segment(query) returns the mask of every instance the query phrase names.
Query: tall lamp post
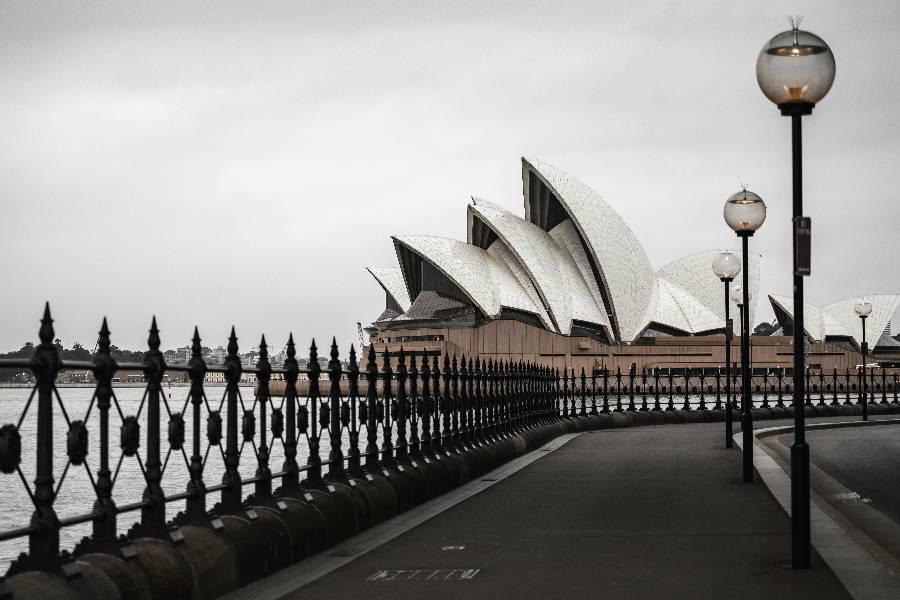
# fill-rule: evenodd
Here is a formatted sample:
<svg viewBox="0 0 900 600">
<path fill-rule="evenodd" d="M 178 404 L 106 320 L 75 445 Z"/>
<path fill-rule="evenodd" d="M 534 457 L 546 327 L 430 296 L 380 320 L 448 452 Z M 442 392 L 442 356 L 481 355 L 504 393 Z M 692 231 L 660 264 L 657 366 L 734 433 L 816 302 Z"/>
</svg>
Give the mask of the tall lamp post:
<svg viewBox="0 0 900 600">
<path fill-rule="evenodd" d="M 713 273 L 724 283 L 725 297 L 725 351 L 726 373 L 726 405 L 725 428 L 725 448 L 733 448 L 733 441 L 731 379 L 731 341 L 733 333 L 732 321 L 730 317 L 730 302 L 729 295 L 731 282 L 740 271 L 741 267 L 739 261 L 732 251 L 724 250 L 714 258 L 712 265 Z"/>
<path fill-rule="evenodd" d="M 739 285 L 734 290 L 734 296 L 733 300 L 739 311 L 739 333 L 742 340 L 744 336 L 744 327 L 743 312 L 744 308 L 743 299 L 743 287 Z M 741 392 L 741 401 L 739 408 L 742 414 L 744 404 L 743 403 L 743 382 L 739 388 Z M 752 360 L 748 358 L 748 364 L 752 364 Z"/>
<path fill-rule="evenodd" d="M 753 483 L 752 407 L 750 398 L 749 345 L 749 317 L 748 240 L 766 220 L 766 205 L 756 193 L 743 189 L 727 199 L 723 212 L 724 218 L 729 227 L 741 238 L 742 248 L 742 302 L 744 309 L 741 316 L 742 326 L 741 350 L 742 400 L 743 480 L 747 483 Z"/>
<path fill-rule="evenodd" d="M 866 328 L 866 320 L 872 311 L 872 304 L 868 302 L 860 302 L 854 306 L 854 310 L 861 320 L 862 326 L 862 337 L 861 350 L 863 359 L 862 370 L 862 417 L 863 421 L 868 421 L 868 406 L 867 383 L 866 379 L 867 373 L 867 353 Z"/>
<path fill-rule="evenodd" d="M 791 19 L 792 28 L 776 35 L 764 46 L 758 57 L 756 68 L 757 81 L 762 91 L 780 109 L 782 116 L 790 116 L 792 125 L 793 200 L 794 318 L 794 341 L 793 396 L 795 441 L 791 448 L 792 524 L 792 566 L 796 569 L 810 567 L 811 559 L 810 538 L 809 450 L 805 440 L 804 389 L 804 362 L 803 277 L 810 274 L 810 219 L 802 216 L 802 157 L 801 118 L 811 114 L 815 104 L 823 99 L 830 89 L 835 75 L 834 57 L 828 45 L 816 35 L 799 29 L 799 19 Z"/>
</svg>

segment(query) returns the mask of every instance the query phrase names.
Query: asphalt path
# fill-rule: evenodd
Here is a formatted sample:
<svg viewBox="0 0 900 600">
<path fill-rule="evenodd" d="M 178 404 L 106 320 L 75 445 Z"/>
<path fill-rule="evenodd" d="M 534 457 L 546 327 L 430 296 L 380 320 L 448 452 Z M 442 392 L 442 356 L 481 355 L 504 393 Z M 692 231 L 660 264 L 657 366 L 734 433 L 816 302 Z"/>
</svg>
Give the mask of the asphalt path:
<svg viewBox="0 0 900 600">
<path fill-rule="evenodd" d="M 513 599 L 582 598 L 614 600 L 664 598 L 759 600 L 814 598 L 820 600 L 850 597 L 816 553 L 811 570 L 795 571 L 788 567 L 791 553 L 790 520 L 762 483 L 743 484 L 739 451 L 722 448 L 722 423 L 616 429 L 585 433 L 505 479 L 284 598 L 375 599 Z"/>
<path fill-rule="evenodd" d="M 900 524 L 900 434 L 900 426 L 875 426 L 871 427 L 838 428 L 807 431 L 811 462 L 852 491 L 860 495 L 862 501 L 869 501 L 871 506 Z M 787 446 L 793 442 L 793 434 L 779 436 L 779 442 Z"/>
</svg>

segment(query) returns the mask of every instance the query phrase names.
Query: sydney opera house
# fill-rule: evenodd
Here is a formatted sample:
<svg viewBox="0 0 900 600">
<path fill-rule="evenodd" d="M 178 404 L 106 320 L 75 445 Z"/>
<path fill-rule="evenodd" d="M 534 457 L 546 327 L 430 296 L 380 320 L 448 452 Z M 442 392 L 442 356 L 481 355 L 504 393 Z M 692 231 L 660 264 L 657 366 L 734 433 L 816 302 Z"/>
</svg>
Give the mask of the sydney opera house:
<svg viewBox="0 0 900 600">
<path fill-rule="evenodd" d="M 723 283 L 712 273 L 711 264 L 719 250 L 700 251 L 655 269 L 638 239 L 619 214 L 592 189 L 568 174 L 548 164 L 522 158 L 524 218 L 477 196 L 467 207 L 467 241 L 424 235 L 393 236 L 398 266 L 368 268 L 386 294 L 386 308 L 367 330 L 378 351 L 405 348 L 416 352 L 461 354 L 580 367 L 643 368 L 661 366 L 705 367 L 724 365 L 723 339 L 725 316 Z M 793 356 L 789 338 L 754 338 L 754 364 L 789 367 Z M 828 364 L 843 367 L 855 361 L 844 348 L 827 346 L 823 337 L 817 347 Z M 749 274 L 752 324 L 759 283 L 759 255 L 751 255 Z M 736 307 L 731 308 L 737 328 Z"/>
</svg>

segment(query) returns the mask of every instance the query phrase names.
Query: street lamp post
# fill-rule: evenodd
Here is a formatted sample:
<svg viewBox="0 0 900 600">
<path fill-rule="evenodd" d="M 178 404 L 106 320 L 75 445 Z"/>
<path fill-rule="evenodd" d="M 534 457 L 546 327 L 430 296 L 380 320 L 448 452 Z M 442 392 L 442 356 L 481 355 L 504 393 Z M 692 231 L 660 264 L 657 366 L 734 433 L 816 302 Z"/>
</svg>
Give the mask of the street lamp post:
<svg viewBox="0 0 900 600">
<path fill-rule="evenodd" d="M 731 250 L 724 250 L 713 260 L 712 267 L 715 274 L 724 283 L 725 297 L 725 351 L 726 373 L 726 405 L 725 428 L 725 448 L 733 448 L 732 402 L 731 387 L 731 340 L 733 332 L 732 321 L 730 317 L 730 305 L 729 294 L 731 282 L 741 269 L 740 263 Z"/>
<path fill-rule="evenodd" d="M 792 564 L 794 568 L 809 568 L 811 561 L 810 536 L 809 449 L 805 441 L 804 382 L 805 359 L 804 354 L 803 277 L 810 274 L 810 219 L 802 216 L 802 163 L 801 122 L 802 116 L 811 114 L 814 107 L 830 90 L 835 74 L 835 61 L 829 46 L 816 35 L 799 29 L 799 19 L 791 19 L 792 28 L 773 37 L 763 48 L 759 55 L 756 68 L 757 80 L 762 91 L 780 110 L 782 115 L 792 117 L 793 202 L 794 315 L 794 349 L 793 396 L 795 441 L 791 448 L 792 524 Z"/>
<path fill-rule="evenodd" d="M 729 197 L 725 204 L 723 214 L 726 223 L 742 240 L 742 302 L 744 309 L 741 316 L 742 326 L 741 349 L 742 399 L 743 479 L 746 483 L 753 483 L 752 407 L 750 393 L 749 357 L 750 353 L 749 342 L 750 332 L 749 315 L 748 240 L 766 220 L 766 206 L 762 199 L 756 194 L 745 188 Z"/>
<path fill-rule="evenodd" d="M 866 329 L 866 320 L 872 311 L 872 304 L 868 302 L 862 302 L 854 305 L 854 310 L 861 320 L 862 326 L 862 337 L 861 350 L 863 359 L 862 364 L 862 421 L 868 421 L 868 407 L 867 384 L 866 378 L 867 372 L 867 352 Z"/>
<path fill-rule="evenodd" d="M 743 287 L 739 284 L 734 291 L 734 296 L 733 300 L 739 311 L 739 333 L 742 340 L 744 335 L 743 311 L 744 307 L 743 300 Z M 743 408 L 743 382 L 739 388 L 741 398 L 741 402 L 739 408 L 742 414 Z M 752 364 L 752 359 L 747 362 Z"/>
</svg>

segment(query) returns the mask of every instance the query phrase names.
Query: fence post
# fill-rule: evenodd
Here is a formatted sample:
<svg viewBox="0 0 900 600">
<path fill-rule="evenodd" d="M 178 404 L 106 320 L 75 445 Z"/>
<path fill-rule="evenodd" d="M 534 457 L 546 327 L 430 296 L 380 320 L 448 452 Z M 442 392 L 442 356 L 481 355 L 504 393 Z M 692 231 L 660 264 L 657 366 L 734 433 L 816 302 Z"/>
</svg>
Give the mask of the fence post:
<svg viewBox="0 0 900 600">
<path fill-rule="evenodd" d="M 642 369 L 641 382 L 642 387 L 641 394 L 641 398 L 642 396 L 640 411 L 646 412 L 648 409 L 646 391 L 646 371 Z"/>
<path fill-rule="evenodd" d="M 713 409 L 716 410 L 722 410 L 721 395 L 721 376 L 720 367 L 716 367 L 715 380 L 716 378 L 716 400 Z"/>
<path fill-rule="evenodd" d="M 780 408 L 784 408 L 783 397 L 783 390 L 782 386 L 783 380 L 784 368 L 783 367 L 778 370 L 777 378 L 778 382 L 778 395 L 777 399 L 776 406 Z"/>
<path fill-rule="evenodd" d="M 497 386 L 497 370 L 498 364 L 493 361 L 493 357 L 488 359 L 488 398 L 487 402 L 488 412 L 488 432 L 490 441 L 497 441 L 498 437 L 498 402 L 496 390 Z"/>
<path fill-rule="evenodd" d="M 635 377 L 636 376 L 634 363 L 629 368 L 628 378 L 629 378 L 629 398 L 628 411 L 636 412 L 635 397 L 634 393 Z"/>
<path fill-rule="evenodd" d="M 329 403 L 329 418 L 327 422 L 329 426 L 329 458 L 328 479 L 335 481 L 346 481 L 346 474 L 344 464 L 344 457 L 342 449 L 342 433 L 341 404 L 342 394 L 340 388 L 340 382 L 342 374 L 342 368 L 339 358 L 339 353 L 335 337 L 333 337 L 328 366 L 330 384 Z"/>
<path fill-rule="evenodd" d="M 480 356 L 476 354 L 475 361 L 474 379 L 475 383 L 474 390 L 474 410 L 475 424 L 474 429 L 475 433 L 474 437 L 474 441 L 477 446 L 482 446 L 486 442 L 483 429 L 483 414 L 485 401 L 484 392 L 484 387 L 486 383 L 482 367 Z"/>
<path fill-rule="evenodd" d="M 432 442 L 431 430 L 432 426 L 432 392 L 430 387 L 431 381 L 431 373 L 427 355 L 423 351 L 421 372 L 420 372 L 422 388 L 421 435 L 421 445 L 423 454 L 430 457 L 434 456 L 434 448 Z"/>
<path fill-rule="evenodd" d="M 141 499 L 146 503 L 141 509 L 140 529 L 143 535 L 158 537 L 166 537 L 165 496 L 161 487 L 162 469 L 160 450 L 160 399 L 162 378 L 166 367 L 160 347 L 159 329 L 153 316 L 148 339 L 148 350 L 144 356 L 144 373 L 147 383 L 147 445 L 145 467 L 147 485 Z"/>
<path fill-rule="evenodd" d="M 660 402 L 659 383 L 659 371 L 658 367 L 654 367 L 654 404 L 653 411 L 661 411 L 662 409 Z"/>
<path fill-rule="evenodd" d="M 257 400 L 259 407 L 259 419 L 260 445 L 257 452 L 258 464 L 255 476 L 256 480 L 254 494 L 256 503 L 265 500 L 272 498 L 272 476 L 269 463 L 269 452 L 266 410 L 270 401 L 270 382 L 272 369 L 268 357 L 267 345 L 263 334 L 259 347 L 259 359 L 256 366 L 258 379 Z"/>
<path fill-rule="evenodd" d="M 431 443 L 432 451 L 436 456 L 439 452 L 443 452 L 443 442 L 441 434 L 441 418 L 442 414 L 441 391 L 440 387 L 441 377 L 441 373 L 439 365 L 439 356 L 437 353 L 433 358 L 431 375 L 433 384 L 431 410 L 432 410 L 432 428 Z"/>
<path fill-rule="evenodd" d="M 367 374 L 366 415 L 368 417 L 366 426 L 367 440 L 365 463 L 365 469 L 370 474 L 376 473 L 378 469 L 379 456 L 378 441 L 378 409 L 379 397 L 377 389 L 378 373 L 375 354 L 374 345 L 370 343 L 366 370 Z"/>
<path fill-rule="evenodd" d="M 513 384 L 514 385 L 512 368 L 512 364 L 508 360 L 503 362 L 503 394 L 502 398 L 503 408 L 503 431 L 508 438 L 512 433 L 512 409 L 513 401 L 512 396 L 514 392 Z"/>
<path fill-rule="evenodd" d="M 894 373 L 893 380 L 894 378 L 893 389 L 893 401 L 894 403 L 898 403 L 898 377 L 896 373 Z"/>
<path fill-rule="evenodd" d="M 451 368 L 449 355 L 445 353 L 443 362 L 442 379 L 443 377 L 442 415 L 442 448 L 446 454 L 453 450 L 453 428 L 452 424 L 453 398 L 453 393 L 451 389 Z"/>
<path fill-rule="evenodd" d="M 53 469 L 53 397 L 56 377 L 62 364 L 53 342 L 55 336 L 49 306 L 47 302 L 39 331 L 40 342 L 32 359 L 32 371 L 36 379 L 38 401 L 37 410 L 36 471 L 33 502 L 35 507 L 31 520 L 33 529 L 29 536 L 29 555 L 22 563 L 13 565 L 8 574 L 18 571 L 32 570 L 57 571 L 59 566 L 59 522 L 53 505 L 55 500 Z"/>
<path fill-rule="evenodd" d="M 616 412 L 623 412 L 621 400 L 621 372 L 620 367 L 621 366 L 617 365 L 616 380 Z"/>
<path fill-rule="evenodd" d="M 297 401 L 296 384 L 299 374 L 299 367 L 296 358 L 295 344 L 291 332 L 287 343 L 286 356 L 283 367 L 285 371 L 285 399 L 286 435 L 284 452 L 285 456 L 283 467 L 284 475 L 282 479 L 281 493 L 296 492 L 299 488 L 299 466 L 296 459 L 297 453 Z"/>
<path fill-rule="evenodd" d="M 351 344 L 349 354 L 348 377 L 348 400 L 350 405 L 349 428 L 348 472 L 355 477 L 362 477 L 364 474 L 362 470 L 361 453 L 359 447 L 359 416 L 358 412 L 359 398 L 359 369 L 354 345 Z"/>
<path fill-rule="evenodd" d="M 457 413 L 459 417 L 458 444 L 463 448 L 467 448 L 469 431 L 468 414 L 470 385 L 470 381 L 466 357 L 463 353 L 460 360 L 459 377 L 460 383 L 457 404 Z"/>
<path fill-rule="evenodd" d="M 322 480 L 320 445 L 321 431 L 319 414 L 320 404 L 320 397 L 319 382 L 321 371 L 321 367 L 318 361 L 317 347 L 314 338 L 310 345 L 307 369 L 309 381 L 307 397 L 309 416 L 308 448 L 309 453 L 307 461 L 308 468 L 306 472 L 306 485 L 313 487 L 322 487 Z"/>
<path fill-rule="evenodd" d="M 466 430 L 467 434 L 466 438 L 467 444 L 470 448 L 475 446 L 476 427 L 475 423 L 476 409 L 476 385 L 474 365 L 474 360 L 471 355 L 467 364 L 467 374 L 468 376 L 466 388 L 466 421 L 467 425 Z"/>
<path fill-rule="evenodd" d="M 379 421 L 383 418 L 382 431 L 383 435 L 382 446 L 382 464 L 395 465 L 394 457 L 393 428 L 392 419 L 395 419 L 393 388 L 393 382 L 394 374 L 390 362 L 390 357 L 386 347 L 383 356 L 382 376 L 383 380 L 383 388 L 382 399 L 379 405 Z"/>
<path fill-rule="evenodd" d="M 409 439 L 409 454 L 414 457 L 419 458 L 422 456 L 421 451 L 419 433 L 420 428 L 419 423 L 423 410 L 424 398 L 418 392 L 419 375 L 415 353 L 410 353 L 410 366 L 408 371 L 410 386 L 410 397 L 408 402 L 410 430 Z"/>
<path fill-rule="evenodd" d="M 836 367 L 833 367 L 832 382 L 832 399 L 831 406 L 838 406 L 839 404 L 838 398 L 837 373 Z"/>
<path fill-rule="evenodd" d="M 98 339 L 98 348 L 93 360 L 94 366 L 93 371 L 96 382 L 97 405 L 100 415 L 100 465 L 96 479 L 97 499 L 94 504 L 94 511 L 101 516 L 93 521 L 93 543 L 109 551 L 116 546 L 117 533 L 116 528 L 117 519 L 116 504 L 112 497 L 112 483 L 109 465 L 109 411 L 111 407 L 112 389 L 112 379 L 118 367 L 115 360 L 111 355 L 110 332 L 107 325 L 107 319 L 104 317 Z"/>
<path fill-rule="evenodd" d="M 668 386 L 668 402 L 666 410 L 668 411 L 672 411 L 676 410 L 674 403 L 674 393 L 673 386 L 674 388 L 673 376 L 671 367 L 670 367 L 667 374 Z"/>
<path fill-rule="evenodd" d="M 407 421 L 406 407 L 407 403 L 407 385 L 408 375 L 404 348 L 401 346 L 398 354 L 397 377 L 398 390 L 396 398 L 396 413 L 393 415 L 397 425 L 397 437 L 396 450 L 395 454 L 398 461 L 404 462 L 408 462 Z"/>
<path fill-rule="evenodd" d="M 201 450 L 201 408 L 204 402 L 204 391 L 203 386 L 207 367 L 202 355 L 201 339 L 196 325 L 192 341 L 189 377 L 191 384 L 189 395 L 192 408 L 192 454 L 189 467 L 190 479 L 187 490 L 192 494 L 186 499 L 186 515 L 189 521 L 198 523 L 207 522 L 206 501 L 206 488 L 203 478 L 204 465 Z"/>
<path fill-rule="evenodd" d="M 603 388 L 602 411 L 604 414 L 608 414 L 611 412 L 609 406 L 608 383 L 609 376 L 609 372 L 608 368 L 604 366 L 602 374 L 603 378 Z"/>
</svg>

